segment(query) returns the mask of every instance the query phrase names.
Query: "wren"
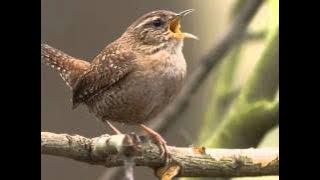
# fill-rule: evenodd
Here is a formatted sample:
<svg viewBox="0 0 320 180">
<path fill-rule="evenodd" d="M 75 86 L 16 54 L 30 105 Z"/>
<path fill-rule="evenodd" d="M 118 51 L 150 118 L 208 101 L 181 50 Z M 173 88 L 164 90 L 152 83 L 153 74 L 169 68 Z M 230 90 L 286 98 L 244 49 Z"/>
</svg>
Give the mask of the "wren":
<svg viewBox="0 0 320 180">
<path fill-rule="evenodd" d="M 163 10 L 159 10 L 153 11 L 142 16 L 132 23 L 122 35 L 116 40 L 108 45 L 93 59 L 91 63 L 71 56 L 46 44 L 41 44 L 41 55 L 44 62 L 53 68 L 59 71 L 62 78 L 71 89 L 73 94 L 72 100 L 74 109 L 81 104 L 86 105 L 91 113 L 104 122 L 108 123 L 115 132 L 120 133 L 109 121 L 122 122 L 126 124 L 137 124 L 152 136 L 162 148 L 162 150 L 167 154 L 166 141 L 156 132 L 144 125 L 144 123 L 152 119 L 162 111 L 178 94 L 183 84 L 186 74 L 186 62 L 182 52 L 183 42 L 185 38 L 189 38 L 198 39 L 194 35 L 180 31 L 180 22 L 183 16 L 193 11 L 190 9 L 179 13 Z"/>
</svg>

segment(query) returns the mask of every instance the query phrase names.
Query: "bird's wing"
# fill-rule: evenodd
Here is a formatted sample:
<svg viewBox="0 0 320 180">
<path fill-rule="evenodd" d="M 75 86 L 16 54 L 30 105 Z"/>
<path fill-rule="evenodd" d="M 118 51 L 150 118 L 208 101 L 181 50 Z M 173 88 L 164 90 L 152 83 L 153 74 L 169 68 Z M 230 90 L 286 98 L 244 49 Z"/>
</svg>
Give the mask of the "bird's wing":
<svg viewBox="0 0 320 180">
<path fill-rule="evenodd" d="M 71 89 L 73 89 L 79 77 L 89 69 L 90 65 L 90 63 L 82 60 L 77 59 L 65 53 L 46 44 L 42 44 L 41 47 L 41 56 L 45 63 L 46 64 L 55 69 L 59 71 L 62 78 Z"/>
<path fill-rule="evenodd" d="M 128 51 L 125 52 L 113 51 L 109 48 L 103 52 L 98 55 L 93 61 L 91 65 L 90 70 L 85 73 L 79 80 L 76 85 L 73 91 L 73 108 L 75 108 L 81 103 L 86 101 L 90 98 L 102 91 L 106 90 L 118 82 L 122 79 L 132 71 L 133 67 L 131 62 L 135 58 L 134 54 Z"/>
</svg>

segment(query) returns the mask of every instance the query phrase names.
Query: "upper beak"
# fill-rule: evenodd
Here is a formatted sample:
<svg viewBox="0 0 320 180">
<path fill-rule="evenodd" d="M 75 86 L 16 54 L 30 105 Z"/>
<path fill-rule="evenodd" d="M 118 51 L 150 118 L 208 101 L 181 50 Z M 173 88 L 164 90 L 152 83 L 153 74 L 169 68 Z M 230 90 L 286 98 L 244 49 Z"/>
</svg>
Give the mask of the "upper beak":
<svg viewBox="0 0 320 180">
<path fill-rule="evenodd" d="M 178 16 L 182 17 L 194 11 L 194 9 L 187 9 L 189 10 L 185 10 L 179 13 L 178 12 Z"/>
<path fill-rule="evenodd" d="M 194 9 L 187 9 L 189 10 L 185 10 L 177 14 L 177 16 L 172 19 L 170 25 L 170 30 L 174 33 L 177 38 L 181 39 L 186 38 L 190 38 L 198 40 L 198 37 L 194 35 L 189 33 L 183 32 L 180 31 L 180 21 L 182 18 L 183 17 L 190 13 L 194 11 Z"/>
</svg>

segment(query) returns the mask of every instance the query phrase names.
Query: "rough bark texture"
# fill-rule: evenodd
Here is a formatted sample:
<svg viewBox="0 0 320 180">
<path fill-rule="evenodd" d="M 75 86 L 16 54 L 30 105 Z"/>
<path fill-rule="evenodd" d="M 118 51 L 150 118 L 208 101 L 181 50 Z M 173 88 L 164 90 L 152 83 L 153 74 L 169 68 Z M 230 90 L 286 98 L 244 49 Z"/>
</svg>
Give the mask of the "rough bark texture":
<svg viewBox="0 0 320 180">
<path fill-rule="evenodd" d="M 103 165 L 107 167 L 123 166 L 125 157 L 131 156 L 137 166 L 147 166 L 155 169 L 164 166 L 164 158 L 160 157 L 159 148 L 143 136 L 138 137 L 134 135 L 105 135 L 95 138 L 90 139 L 78 135 L 58 134 L 47 132 L 41 132 L 41 150 L 42 154 L 60 156 L 96 165 Z M 172 158 L 171 164 L 175 164 L 181 167 L 178 176 L 193 177 L 235 177 L 250 176 L 279 175 L 279 154 L 278 149 L 206 149 L 203 147 L 192 147 L 186 148 L 169 146 L 168 148 Z"/>
</svg>

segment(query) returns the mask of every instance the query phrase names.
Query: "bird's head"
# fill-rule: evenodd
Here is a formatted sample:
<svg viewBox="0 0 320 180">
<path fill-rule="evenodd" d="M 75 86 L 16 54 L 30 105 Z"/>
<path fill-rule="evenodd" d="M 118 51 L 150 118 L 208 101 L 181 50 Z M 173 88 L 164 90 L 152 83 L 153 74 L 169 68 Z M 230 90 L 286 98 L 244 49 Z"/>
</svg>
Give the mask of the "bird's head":
<svg viewBox="0 0 320 180">
<path fill-rule="evenodd" d="M 186 38 L 198 39 L 197 37 L 189 33 L 182 32 L 180 28 L 181 27 L 180 23 L 182 18 L 194 10 L 190 9 L 179 13 L 175 13 L 170 11 L 162 10 L 158 10 L 150 12 L 144 15 L 139 18 L 127 29 L 126 34 L 135 39 L 135 43 L 146 45 L 157 46 L 164 46 L 171 47 L 179 44 Z"/>
</svg>

